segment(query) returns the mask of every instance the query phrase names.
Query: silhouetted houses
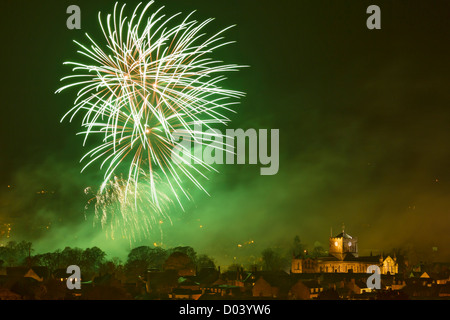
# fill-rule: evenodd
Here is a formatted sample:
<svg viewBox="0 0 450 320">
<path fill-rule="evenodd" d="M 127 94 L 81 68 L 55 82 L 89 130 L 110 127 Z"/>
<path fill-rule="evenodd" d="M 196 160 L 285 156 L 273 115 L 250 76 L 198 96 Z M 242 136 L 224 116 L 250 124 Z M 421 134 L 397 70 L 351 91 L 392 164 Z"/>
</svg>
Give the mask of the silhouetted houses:
<svg viewBox="0 0 450 320">
<path fill-rule="evenodd" d="M 298 279 L 292 286 L 288 294 L 288 298 L 294 300 L 303 300 L 316 299 L 321 292 L 323 292 L 324 288 L 320 283 L 320 281 L 314 280 L 304 280 Z"/>
<path fill-rule="evenodd" d="M 147 293 L 151 294 L 160 298 L 168 298 L 168 296 L 172 291 L 173 289 L 178 287 L 179 283 L 178 281 L 179 277 L 177 270 L 173 270 L 161 271 L 152 270 L 147 273 L 146 288 Z"/>
<path fill-rule="evenodd" d="M 255 283 L 252 289 L 252 297 L 269 297 L 276 298 L 280 299 L 287 298 L 290 288 L 290 281 L 289 276 L 286 272 L 282 271 L 263 271 L 257 273 Z"/>
<path fill-rule="evenodd" d="M 28 278 L 32 278 L 39 282 L 41 282 L 45 280 L 49 277 L 49 273 L 48 268 L 41 266 L 36 266 L 32 267 L 7 267 L 6 270 L 6 276 L 10 278 L 20 278 L 24 277 Z"/>
<path fill-rule="evenodd" d="M 191 258 L 187 254 L 180 252 L 174 252 L 166 260 L 163 265 L 163 270 L 166 271 L 173 270 L 177 271 L 179 276 L 195 276 L 196 271 L 195 266 Z"/>
<path fill-rule="evenodd" d="M 19 294 L 12 291 L 11 290 L 6 288 L 0 287 L 0 300 L 22 300 L 22 296 Z"/>
<path fill-rule="evenodd" d="M 182 300 L 186 299 L 193 300 L 197 300 L 201 297 L 202 293 L 202 291 L 200 290 L 196 290 L 179 288 L 175 288 L 169 295 L 169 298 L 177 300 Z"/>
</svg>

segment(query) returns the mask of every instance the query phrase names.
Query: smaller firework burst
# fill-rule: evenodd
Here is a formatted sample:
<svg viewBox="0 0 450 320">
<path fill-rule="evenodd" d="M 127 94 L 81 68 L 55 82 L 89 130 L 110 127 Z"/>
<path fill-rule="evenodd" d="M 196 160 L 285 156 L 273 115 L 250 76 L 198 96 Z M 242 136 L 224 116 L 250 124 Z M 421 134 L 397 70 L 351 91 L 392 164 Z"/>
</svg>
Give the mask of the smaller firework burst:
<svg viewBox="0 0 450 320">
<path fill-rule="evenodd" d="M 95 209 L 94 224 L 100 223 L 102 227 L 106 232 L 107 237 L 114 239 L 119 236 L 122 238 L 135 241 L 148 237 L 156 227 L 162 236 L 162 232 L 161 225 L 166 222 L 171 224 L 172 222 L 168 214 L 169 209 L 172 202 L 163 189 L 159 189 L 158 202 L 151 201 L 152 188 L 148 177 L 142 169 L 138 181 L 130 181 L 121 177 L 115 176 L 107 182 L 104 187 L 95 192 L 89 187 L 85 189 L 85 193 L 94 196 L 88 201 L 87 208 L 93 203 Z"/>
</svg>

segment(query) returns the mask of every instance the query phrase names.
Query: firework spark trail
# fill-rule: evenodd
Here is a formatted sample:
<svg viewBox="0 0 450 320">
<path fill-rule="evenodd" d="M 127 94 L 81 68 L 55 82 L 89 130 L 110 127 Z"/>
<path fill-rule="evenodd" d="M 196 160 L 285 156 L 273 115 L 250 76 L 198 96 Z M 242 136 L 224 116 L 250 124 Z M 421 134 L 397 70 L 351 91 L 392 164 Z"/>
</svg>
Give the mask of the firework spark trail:
<svg viewBox="0 0 450 320">
<path fill-rule="evenodd" d="M 228 27 L 208 38 L 202 31 L 213 19 L 208 19 L 200 23 L 191 19 L 192 13 L 188 14 L 181 22 L 172 27 L 169 26 L 181 13 L 166 18 L 161 12 L 163 6 L 147 17 L 146 13 L 154 1 L 150 1 L 138 15 L 140 4 L 136 7 L 130 19 L 124 15 L 125 5 L 120 8 L 115 4 L 113 14 L 107 14 L 105 25 L 100 12 L 98 17 L 106 44 L 102 48 L 86 33 L 90 43 L 89 47 L 75 41 L 80 48 L 79 53 L 91 60 L 90 64 L 71 62 L 64 63 L 73 66 L 73 74 L 62 79 L 70 82 L 56 91 L 57 93 L 72 87 L 80 87 L 72 108 L 66 113 L 61 121 L 70 115 L 70 122 L 79 113 L 83 114 L 82 125 L 85 146 L 88 137 L 94 134 L 103 135 L 102 143 L 87 152 L 81 160 L 90 159 L 82 171 L 93 163 L 101 161 L 100 168 L 105 167 L 104 179 L 99 192 L 104 191 L 114 175 L 125 167 L 126 182 L 123 202 L 131 190 L 137 190 L 142 170 L 145 169 L 145 180 L 150 186 L 148 197 L 157 210 L 162 211 L 158 180 L 164 180 L 178 203 L 182 208 L 180 193 L 190 200 L 190 194 L 185 190 L 186 180 L 206 192 L 196 176 L 206 177 L 204 173 L 215 169 L 178 144 L 181 132 L 184 139 L 203 144 L 211 137 L 197 135 L 194 127 L 199 124 L 208 128 L 215 124 L 226 125 L 230 120 L 222 113 L 234 112 L 233 107 L 245 93 L 223 88 L 219 85 L 227 78 L 222 73 L 236 71 L 243 66 L 232 64 L 224 64 L 209 57 L 214 50 L 233 42 L 224 42 L 221 35 Z M 181 147 L 190 161 L 186 161 L 171 151 Z M 173 161 L 172 155 L 178 156 L 178 161 Z M 163 179 L 156 179 L 158 173 Z"/>
<path fill-rule="evenodd" d="M 109 181 L 103 189 L 93 192 L 91 188 L 86 188 L 84 193 L 95 195 L 88 202 L 86 209 L 94 202 L 95 217 L 94 224 L 100 223 L 109 238 L 115 239 L 118 232 L 120 237 L 134 241 L 146 238 L 157 225 L 161 233 L 161 224 L 167 222 L 172 223 L 170 216 L 166 213 L 172 203 L 171 199 L 162 191 L 158 189 L 160 201 L 160 207 L 156 207 L 153 202 L 148 201 L 151 192 L 151 188 L 145 173 L 141 171 L 139 183 L 132 183 L 127 187 L 129 181 L 115 176 Z"/>
</svg>

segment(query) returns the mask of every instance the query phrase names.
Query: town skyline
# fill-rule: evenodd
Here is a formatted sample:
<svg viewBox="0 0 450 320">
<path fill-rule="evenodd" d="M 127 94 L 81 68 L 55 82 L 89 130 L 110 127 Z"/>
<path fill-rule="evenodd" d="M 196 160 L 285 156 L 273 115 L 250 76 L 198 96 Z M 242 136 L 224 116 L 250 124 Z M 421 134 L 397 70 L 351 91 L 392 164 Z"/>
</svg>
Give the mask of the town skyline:
<svg viewBox="0 0 450 320">
<path fill-rule="evenodd" d="M 127 298 L 155 294 L 137 278 L 117 279 L 99 267 L 126 268 L 130 252 L 142 250 L 149 256 L 159 252 L 157 272 L 149 261 L 142 263 L 141 278 L 156 276 L 165 299 L 177 288 L 212 294 L 238 294 L 254 299 L 259 285 L 264 296 L 272 296 L 277 289 L 286 300 L 305 294 L 311 284 L 316 299 L 322 291 L 344 289 L 347 298 L 361 298 L 363 271 L 373 264 L 384 270 L 384 292 L 368 292 L 368 298 L 382 298 L 390 289 L 400 296 L 402 284 L 409 299 L 446 294 L 450 239 L 450 129 L 450 4 L 449 0 L 421 1 L 277 1 L 232 0 L 224 2 L 205 0 L 95 0 L 49 0 L 41 1 L 2 1 L 0 27 L 3 33 L 0 136 L 0 249 L 5 293 L 33 277 L 33 290 L 50 290 L 55 279 L 54 270 L 32 269 L 31 258 L 36 257 L 36 267 L 49 268 L 49 261 L 64 259 L 64 251 L 92 269 L 91 288 L 96 279 L 116 284 Z M 200 275 L 200 268 L 188 279 L 163 267 L 176 248 L 189 248 L 214 260 L 212 274 Z M 219 152 L 214 137 L 236 147 L 236 156 Z M 186 144 L 175 162 L 171 157 L 180 137 Z M 91 267 L 85 258 L 103 252 L 103 261 Z M 141 293 L 126 291 L 129 283 L 143 285 Z M 67 260 L 58 264 L 59 270 L 78 263 Z M 267 272 L 255 290 L 251 276 L 261 277 Z M 13 259 L 15 250 L 24 250 L 27 243 L 29 251 Z M 402 280 L 386 273 L 399 268 Z M 223 138 L 233 132 L 234 143 Z M 177 281 L 189 281 L 178 288 Z"/>
<path fill-rule="evenodd" d="M 108 300 L 237 300 L 261 299 L 290 300 L 373 300 L 450 299 L 450 263 L 424 261 L 414 264 L 406 253 L 399 251 L 391 253 L 394 259 L 387 255 L 373 256 L 369 268 L 350 267 L 354 270 L 335 267 L 330 270 L 311 266 L 324 259 L 329 262 L 334 253 L 319 251 L 308 252 L 296 236 L 293 243 L 293 254 L 290 270 L 285 270 L 286 260 L 270 247 L 261 253 L 261 259 L 245 267 L 237 263 L 226 268 L 216 265 L 214 257 L 198 253 L 190 246 L 164 249 L 160 247 L 142 246 L 130 250 L 125 261 L 115 257 L 110 257 L 98 247 L 82 249 L 68 247 L 47 253 L 33 254 L 32 243 L 12 241 L 0 248 L 0 298 L 11 300 L 23 299 L 32 300 L 89 300 L 93 299 Z M 355 259 L 341 257 L 336 262 L 342 266 L 369 260 L 372 256 Z M 371 284 L 370 279 L 374 274 L 368 270 L 379 265 L 380 282 Z M 336 239 L 357 239 L 344 234 L 330 237 L 330 250 Z M 357 251 L 350 250 L 352 257 Z"/>
</svg>

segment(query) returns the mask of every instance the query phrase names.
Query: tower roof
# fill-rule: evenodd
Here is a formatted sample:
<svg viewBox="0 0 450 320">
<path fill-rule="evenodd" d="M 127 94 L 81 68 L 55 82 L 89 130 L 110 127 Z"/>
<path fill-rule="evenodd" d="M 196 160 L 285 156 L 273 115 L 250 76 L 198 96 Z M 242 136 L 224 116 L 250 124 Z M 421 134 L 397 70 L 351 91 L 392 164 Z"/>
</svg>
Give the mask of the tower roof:
<svg viewBox="0 0 450 320">
<path fill-rule="evenodd" d="M 352 239 L 352 238 L 353 237 L 348 234 L 344 232 L 342 232 L 336 236 L 335 237 L 335 238 L 339 238 Z"/>
<path fill-rule="evenodd" d="M 352 238 L 349 234 L 345 233 L 345 225 L 343 222 L 342 227 L 342 232 L 335 237 L 333 238 L 341 238 L 348 239 L 352 239 Z"/>
</svg>

